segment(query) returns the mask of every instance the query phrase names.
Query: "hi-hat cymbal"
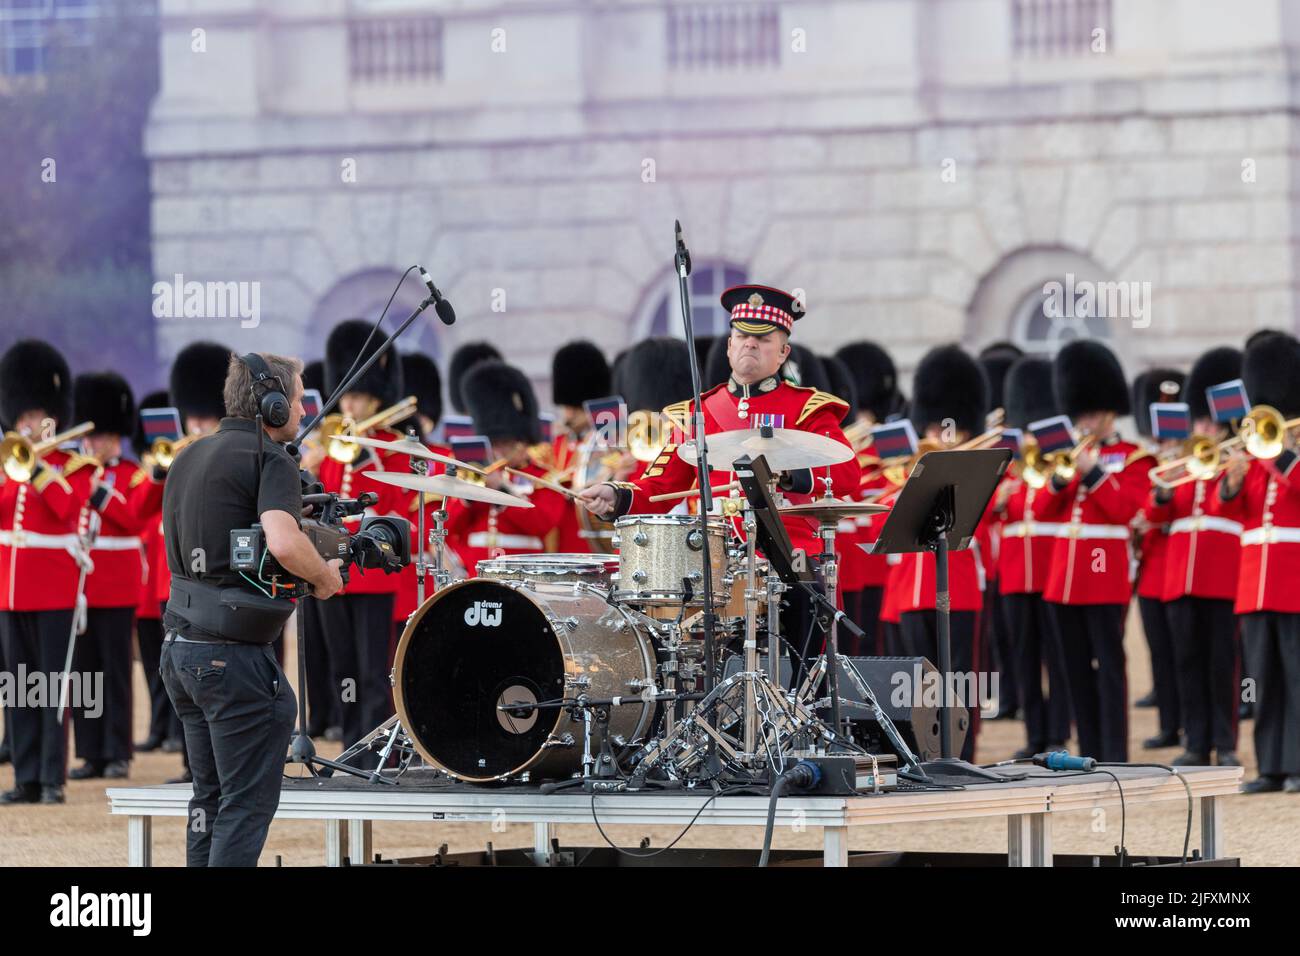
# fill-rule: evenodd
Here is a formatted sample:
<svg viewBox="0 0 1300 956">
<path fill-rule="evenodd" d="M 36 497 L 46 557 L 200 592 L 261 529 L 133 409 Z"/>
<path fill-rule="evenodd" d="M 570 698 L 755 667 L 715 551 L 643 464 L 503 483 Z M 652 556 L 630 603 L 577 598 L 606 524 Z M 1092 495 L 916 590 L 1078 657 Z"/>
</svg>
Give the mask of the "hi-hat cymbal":
<svg viewBox="0 0 1300 956">
<path fill-rule="evenodd" d="M 481 475 L 487 474 L 482 470 L 452 457 L 442 455 L 432 451 L 422 444 L 411 440 L 387 441 L 363 436 L 335 435 L 335 440 L 353 443 L 369 447 L 422 458 Z"/>
<path fill-rule="evenodd" d="M 361 473 L 366 477 L 379 482 L 450 498 L 481 502 L 500 506 L 534 508 L 530 501 L 509 493 L 471 483 L 445 475 L 425 476 L 399 472 L 377 472 L 367 471 Z"/>
<path fill-rule="evenodd" d="M 765 437 L 759 429 L 739 429 L 706 435 L 706 443 L 711 469 L 728 471 L 735 460 L 747 455 L 752 458 L 763 455 L 772 471 L 789 471 L 830 466 L 848 461 L 856 455 L 851 447 L 834 439 L 811 432 L 794 429 L 773 428 L 771 437 Z M 677 447 L 677 456 L 694 465 L 696 458 L 696 449 L 693 441 L 688 440 Z"/>
<path fill-rule="evenodd" d="M 872 515 L 891 511 L 889 506 L 860 501 L 848 501 L 832 498 L 820 498 L 809 502 L 781 507 L 776 510 L 783 516 L 800 516 L 820 520 L 839 520 L 843 518 Z"/>
</svg>

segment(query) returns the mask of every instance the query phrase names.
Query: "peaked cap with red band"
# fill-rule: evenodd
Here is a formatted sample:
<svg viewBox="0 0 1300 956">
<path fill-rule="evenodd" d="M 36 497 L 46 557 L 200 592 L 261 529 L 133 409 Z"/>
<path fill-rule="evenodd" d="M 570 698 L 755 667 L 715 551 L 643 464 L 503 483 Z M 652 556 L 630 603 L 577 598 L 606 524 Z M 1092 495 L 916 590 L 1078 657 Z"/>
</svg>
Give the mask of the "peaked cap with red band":
<svg viewBox="0 0 1300 956">
<path fill-rule="evenodd" d="M 803 303 L 787 292 L 770 287 L 758 285 L 743 285 L 730 288 L 723 292 L 720 298 L 721 304 L 729 312 L 731 326 L 751 335 L 762 335 L 778 329 L 790 334 L 794 322 L 805 314 Z"/>
</svg>

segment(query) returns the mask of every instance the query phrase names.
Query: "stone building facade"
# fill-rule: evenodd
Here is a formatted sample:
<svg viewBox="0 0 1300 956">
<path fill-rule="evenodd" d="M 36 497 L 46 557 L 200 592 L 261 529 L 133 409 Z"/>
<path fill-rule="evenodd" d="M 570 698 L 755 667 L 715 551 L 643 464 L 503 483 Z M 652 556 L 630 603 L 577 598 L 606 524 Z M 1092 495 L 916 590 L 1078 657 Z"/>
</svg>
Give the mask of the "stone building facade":
<svg viewBox="0 0 1300 956">
<path fill-rule="evenodd" d="M 256 329 L 229 318 L 159 318 L 163 359 L 198 336 L 317 357 L 330 324 L 348 315 L 376 315 L 407 265 L 424 263 L 456 306 L 458 323 L 446 329 L 430 315 L 406 344 L 444 355 L 465 339 L 489 338 L 545 386 L 552 349 L 573 336 L 590 336 L 612 354 L 644 335 L 677 331 L 672 222 L 681 218 L 696 263 L 697 323 L 707 333 L 722 318 L 713 305 L 721 285 L 742 278 L 803 290 L 809 311 L 798 338 L 822 351 L 861 336 L 887 343 L 906 369 L 933 343 L 957 339 L 974 348 L 1004 337 L 1045 352 L 1078 333 L 1108 337 L 1132 372 L 1155 363 L 1186 363 L 1208 344 L 1240 340 L 1255 327 L 1295 328 L 1297 282 L 1292 49 L 1300 39 L 1300 4 L 1280 0 L 449 0 L 161 0 L 162 83 L 145 141 L 152 168 L 155 277 L 259 283 L 261 315 Z M 1089 318 L 1044 315 L 1046 283 L 1097 290 L 1111 304 Z M 422 291 L 412 276 L 391 309 L 403 316 Z"/>
</svg>

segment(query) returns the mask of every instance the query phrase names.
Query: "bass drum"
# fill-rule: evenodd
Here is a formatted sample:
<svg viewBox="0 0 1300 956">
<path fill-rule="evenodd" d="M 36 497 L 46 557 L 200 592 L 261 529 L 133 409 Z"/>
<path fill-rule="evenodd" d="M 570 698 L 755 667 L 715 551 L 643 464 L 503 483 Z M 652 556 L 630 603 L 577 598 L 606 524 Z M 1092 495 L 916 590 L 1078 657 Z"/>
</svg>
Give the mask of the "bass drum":
<svg viewBox="0 0 1300 956">
<path fill-rule="evenodd" d="M 591 698 L 636 697 L 655 680 L 656 664 L 651 634 L 625 611 L 607 603 L 602 593 L 586 586 L 553 586 L 477 580 L 455 584 L 430 597 L 414 614 L 401 636 L 395 655 L 394 692 L 397 714 L 424 760 L 462 781 L 481 783 L 501 781 L 528 773 L 531 778 L 564 778 L 582 770 L 583 724 L 562 708 L 504 711 L 498 705 L 552 701 L 584 694 Z M 614 749 L 641 739 L 652 726 L 655 704 L 638 700 L 609 708 L 607 731 Z M 593 732 L 593 752 L 600 740 Z"/>
</svg>

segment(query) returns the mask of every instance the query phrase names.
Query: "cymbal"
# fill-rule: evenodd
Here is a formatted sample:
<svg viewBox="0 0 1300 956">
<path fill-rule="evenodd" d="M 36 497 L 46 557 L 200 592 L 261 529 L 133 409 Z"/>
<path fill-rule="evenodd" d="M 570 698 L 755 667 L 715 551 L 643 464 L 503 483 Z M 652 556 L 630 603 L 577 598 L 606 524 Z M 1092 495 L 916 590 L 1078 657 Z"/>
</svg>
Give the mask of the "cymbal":
<svg viewBox="0 0 1300 956">
<path fill-rule="evenodd" d="M 439 496 L 504 506 L 530 508 L 534 507 L 531 502 L 509 493 L 471 483 L 445 475 L 423 476 L 400 472 L 378 472 L 366 471 L 361 474 L 376 481 L 412 490 L 430 493 Z"/>
<path fill-rule="evenodd" d="M 799 516 L 824 520 L 838 520 L 844 518 L 870 515 L 889 512 L 891 507 L 868 502 L 821 498 L 809 502 L 781 507 L 776 510 L 783 516 Z"/>
<path fill-rule="evenodd" d="M 739 429 L 706 435 L 706 445 L 711 468 L 717 470 L 729 470 L 735 460 L 746 455 L 754 458 L 763 455 L 772 471 L 789 471 L 830 466 L 849 461 L 856 454 L 851 447 L 834 439 L 811 432 L 796 429 L 774 428 L 770 438 L 764 437 L 759 429 Z M 677 455 L 685 461 L 694 465 L 696 458 L 696 449 L 693 440 L 688 440 L 677 447 Z"/>
<path fill-rule="evenodd" d="M 338 435 L 334 440 L 349 442 L 369 447 L 422 458 L 481 475 L 486 474 L 483 470 L 451 457 L 434 452 L 421 443 L 409 440 L 389 441 L 362 436 Z"/>
</svg>

